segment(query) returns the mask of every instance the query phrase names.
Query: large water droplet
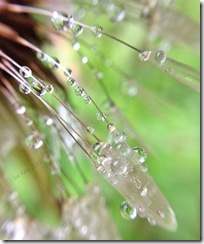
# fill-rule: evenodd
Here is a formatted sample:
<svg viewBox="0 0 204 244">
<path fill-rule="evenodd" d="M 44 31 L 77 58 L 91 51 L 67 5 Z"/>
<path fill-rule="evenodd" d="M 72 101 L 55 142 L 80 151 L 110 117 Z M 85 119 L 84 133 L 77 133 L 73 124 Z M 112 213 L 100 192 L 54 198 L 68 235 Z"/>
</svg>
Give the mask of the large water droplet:
<svg viewBox="0 0 204 244">
<path fill-rule="evenodd" d="M 84 96 L 85 94 L 85 92 L 83 88 L 79 86 L 78 85 L 75 89 L 75 94 L 78 96 Z"/>
<path fill-rule="evenodd" d="M 74 23 L 71 25 L 71 29 L 73 33 L 77 36 L 81 34 L 82 34 L 83 30 L 83 27 L 80 25 Z"/>
<path fill-rule="evenodd" d="M 131 151 L 131 149 L 126 142 L 118 142 L 120 143 L 116 143 L 116 148 L 121 154 L 122 152 L 123 156 L 127 156 L 130 155 Z"/>
<path fill-rule="evenodd" d="M 19 70 L 20 75 L 25 78 L 28 78 L 32 76 L 32 72 L 30 68 L 26 66 L 22 66 Z"/>
<path fill-rule="evenodd" d="M 77 51 L 80 49 L 80 43 L 77 41 L 73 41 L 72 45 L 74 50 Z"/>
<path fill-rule="evenodd" d="M 26 85 L 22 83 L 19 85 L 19 91 L 22 92 L 22 93 L 27 95 L 28 94 L 32 91 L 31 90 L 28 85 Z"/>
<path fill-rule="evenodd" d="M 51 84 L 47 84 L 45 85 L 45 89 L 48 93 L 52 93 L 54 89 L 53 85 Z"/>
<path fill-rule="evenodd" d="M 137 208 L 137 212 L 140 217 L 142 218 L 146 217 L 145 208 L 144 210 L 143 206 L 139 205 Z"/>
<path fill-rule="evenodd" d="M 45 62 L 47 59 L 46 55 L 42 52 L 38 52 L 37 51 L 36 56 L 41 62 Z"/>
<path fill-rule="evenodd" d="M 157 53 L 156 51 L 155 58 L 155 59 L 159 64 L 160 66 L 164 61 L 165 63 L 166 57 L 166 56 L 164 52 L 162 51 L 158 51 Z"/>
<path fill-rule="evenodd" d="M 32 133 L 28 135 L 25 140 L 26 143 L 30 148 L 35 149 L 35 150 L 40 148 L 43 144 L 43 142 L 39 135 L 36 134 L 36 133 Z"/>
<path fill-rule="evenodd" d="M 147 157 L 147 155 L 144 149 L 139 147 L 134 147 L 133 150 L 135 152 L 139 163 L 144 163 Z"/>
<path fill-rule="evenodd" d="M 138 56 L 141 61 L 143 62 L 148 61 L 151 53 L 150 51 L 142 51 L 144 52 L 140 52 Z"/>
<path fill-rule="evenodd" d="M 65 76 L 69 76 L 68 77 L 72 76 L 72 70 L 70 68 L 66 68 L 64 71 Z"/>
<path fill-rule="evenodd" d="M 121 215 L 124 219 L 131 220 L 135 219 L 137 217 L 137 213 L 136 208 L 132 208 L 125 200 L 124 203 L 123 201 L 120 207 L 120 211 Z"/>
<path fill-rule="evenodd" d="M 101 37 L 103 32 L 103 28 L 101 26 L 95 25 L 97 26 L 92 26 L 91 29 L 92 34 L 97 38 L 100 38 Z"/>
<path fill-rule="evenodd" d="M 121 5 L 119 5 L 113 2 L 110 2 L 107 6 L 107 12 L 109 16 L 109 19 L 113 22 L 119 22 L 123 20 L 126 14 L 124 7 Z"/>
<path fill-rule="evenodd" d="M 59 31 L 64 31 L 70 28 L 71 23 L 72 25 L 73 17 L 71 16 L 69 16 L 65 13 L 64 12 L 60 12 L 54 11 L 52 17 L 51 16 L 51 21 L 55 29 Z"/>
<path fill-rule="evenodd" d="M 43 96 L 46 92 L 45 88 L 37 81 L 33 81 L 32 85 L 32 89 L 34 93 L 38 96 Z"/>
</svg>

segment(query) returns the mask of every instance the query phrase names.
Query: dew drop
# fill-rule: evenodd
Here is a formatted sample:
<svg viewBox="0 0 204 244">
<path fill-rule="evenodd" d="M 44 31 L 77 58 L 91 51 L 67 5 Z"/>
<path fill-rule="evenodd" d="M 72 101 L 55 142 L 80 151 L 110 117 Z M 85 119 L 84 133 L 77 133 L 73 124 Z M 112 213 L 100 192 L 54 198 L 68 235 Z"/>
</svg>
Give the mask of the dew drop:
<svg viewBox="0 0 204 244">
<path fill-rule="evenodd" d="M 106 117 L 106 115 L 104 113 L 100 112 L 99 111 L 96 115 L 97 120 L 100 121 L 105 121 Z"/>
<path fill-rule="evenodd" d="M 145 208 L 144 210 L 143 206 L 139 205 L 137 208 L 137 212 L 140 217 L 143 218 L 147 215 L 145 213 Z"/>
<path fill-rule="evenodd" d="M 74 23 L 71 25 L 71 29 L 73 33 L 77 36 L 81 34 L 82 34 L 83 30 L 83 27 L 80 25 Z"/>
<path fill-rule="evenodd" d="M 32 76 L 32 72 L 30 68 L 26 66 L 22 66 L 19 70 L 20 75 L 25 78 L 28 78 Z"/>
<path fill-rule="evenodd" d="M 53 125 L 53 119 L 50 117 L 46 115 L 44 116 L 43 117 L 43 121 L 46 126 L 50 126 Z"/>
<path fill-rule="evenodd" d="M 45 88 L 38 82 L 36 81 L 35 80 L 32 84 L 32 89 L 34 93 L 38 96 L 43 96 L 46 92 Z"/>
<path fill-rule="evenodd" d="M 94 127 L 90 125 L 89 124 L 86 128 L 89 133 L 93 134 L 94 132 Z"/>
<path fill-rule="evenodd" d="M 85 94 L 85 92 L 83 88 L 79 86 L 78 85 L 75 89 L 75 94 L 78 96 L 84 96 Z"/>
<path fill-rule="evenodd" d="M 110 2 L 107 6 L 107 13 L 108 11 L 109 19 L 113 22 L 119 22 L 123 20 L 126 14 L 124 7 L 121 5 L 119 5 L 113 2 Z"/>
<path fill-rule="evenodd" d="M 120 207 L 120 211 L 121 215 L 124 219 L 131 220 L 135 219 L 137 217 L 137 213 L 136 208 L 132 208 L 125 200 L 124 203 L 123 201 Z"/>
<path fill-rule="evenodd" d="M 91 104 L 92 102 L 91 97 L 89 95 L 85 95 L 87 96 L 84 96 L 84 103 L 87 104 Z"/>
<path fill-rule="evenodd" d="M 69 77 L 67 81 L 68 85 L 72 87 L 74 87 L 76 84 L 76 82 L 74 78 L 70 77 Z"/>
<path fill-rule="evenodd" d="M 151 53 L 150 51 L 142 51 L 144 52 L 140 52 L 138 56 L 141 62 L 142 61 L 143 62 L 148 61 Z"/>
<path fill-rule="evenodd" d="M 147 155 L 144 149 L 139 147 L 134 147 L 133 150 L 135 152 L 138 159 L 139 164 L 140 163 L 144 163 L 147 157 Z"/>
<path fill-rule="evenodd" d="M 19 85 L 19 91 L 22 93 L 27 95 L 28 94 L 31 92 L 31 89 L 28 87 L 29 86 L 22 83 Z"/>
<path fill-rule="evenodd" d="M 16 107 L 16 108 L 15 112 L 20 115 L 25 113 L 26 109 L 25 106 L 18 104 Z"/>
<path fill-rule="evenodd" d="M 123 156 L 127 156 L 130 155 L 131 151 L 131 149 L 127 144 L 126 142 L 118 142 L 120 143 L 116 143 L 116 149 L 121 152 Z"/>
<path fill-rule="evenodd" d="M 64 71 L 65 76 L 69 76 L 68 77 L 72 76 L 72 70 L 70 68 L 66 68 Z"/>
<path fill-rule="evenodd" d="M 38 52 L 37 51 L 36 56 L 41 62 L 45 62 L 47 60 L 46 55 L 42 52 Z"/>
<path fill-rule="evenodd" d="M 81 60 L 82 62 L 84 64 L 88 63 L 88 57 L 84 56 L 84 58 L 83 56 Z"/>
<path fill-rule="evenodd" d="M 57 70 L 55 69 L 59 68 L 59 64 L 60 64 L 59 60 L 55 57 L 49 57 L 47 60 L 48 67 L 53 70 Z"/>
<path fill-rule="evenodd" d="M 166 56 L 164 52 L 160 50 L 161 51 L 156 52 L 155 56 L 155 60 L 161 65 L 166 59 Z"/>
<path fill-rule="evenodd" d="M 28 146 L 33 149 L 35 149 L 35 150 L 40 148 L 43 144 L 43 142 L 39 135 L 36 134 L 36 133 L 32 133 L 30 134 L 26 137 L 25 141 L 27 145 Z"/>
<path fill-rule="evenodd" d="M 144 187 L 141 192 L 140 195 L 143 197 L 147 195 L 147 191 L 148 191 L 147 187 Z"/>
<path fill-rule="evenodd" d="M 103 32 L 103 28 L 101 26 L 95 25 L 97 26 L 92 26 L 91 29 L 91 31 L 94 36 L 94 37 L 99 38 L 101 37 Z"/>
<path fill-rule="evenodd" d="M 95 151 L 91 151 L 90 156 L 92 160 L 93 161 L 96 168 L 99 166 L 100 162 L 99 163 L 99 158 Z"/>
<path fill-rule="evenodd" d="M 111 161 L 111 169 L 114 174 L 122 175 L 123 174 L 127 171 L 127 160 L 123 157 L 116 157 L 118 158 L 113 158 Z"/>
<path fill-rule="evenodd" d="M 54 89 L 53 85 L 51 84 L 47 84 L 45 85 L 45 89 L 48 93 L 52 93 Z"/>
<path fill-rule="evenodd" d="M 78 41 L 74 41 L 72 45 L 73 45 L 73 49 L 76 51 L 78 51 L 80 48 L 80 43 Z"/>
<path fill-rule="evenodd" d="M 141 171 L 144 172 L 144 173 L 148 171 L 148 165 L 145 163 L 144 162 L 141 166 Z"/>
<path fill-rule="evenodd" d="M 99 155 L 101 147 L 101 146 L 99 142 L 96 143 L 92 145 L 94 146 L 92 146 L 95 152 L 97 152 Z"/>
<path fill-rule="evenodd" d="M 111 136 L 115 143 L 124 142 L 127 140 L 127 134 L 123 132 L 121 132 L 118 130 L 116 128 L 113 124 L 109 124 L 108 127 L 109 133 L 110 131 Z"/>
<path fill-rule="evenodd" d="M 70 28 L 71 23 L 72 25 L 73 17 L 71 16 L 69 16 L 65 13 L 64 12 L 60 12 L 54 11 L 51 18 L 51 21 L 55 29 L 59 31 L 64 31 Z"/>
<path fill-rule="evenodd" d="M 155 226 L 156 224 L 156 223 L 155 219 L 151 218 L 152 217 L 147 217 L 147 219 L 150 225 Z"/>
</svg>

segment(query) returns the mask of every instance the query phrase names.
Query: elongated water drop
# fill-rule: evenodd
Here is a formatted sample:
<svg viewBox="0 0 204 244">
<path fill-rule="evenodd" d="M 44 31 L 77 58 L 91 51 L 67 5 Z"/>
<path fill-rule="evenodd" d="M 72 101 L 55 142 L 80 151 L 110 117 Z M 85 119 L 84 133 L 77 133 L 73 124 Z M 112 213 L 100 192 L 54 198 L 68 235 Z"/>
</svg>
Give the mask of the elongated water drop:
<svg viewBox="0 0 204 244">
<path fill-rule="evenodd" d="M 26 85 L 22 83 L 19 85 L 19 91 L 22 93 L 27 95 L 28 94 L 32 91 L 31 90 L 28 85 Z"/>
<path fill-rule="evenodd" d="M 46 92 L 45 88 L 37 81 L 34 81 L 32 84 L 32 89 L 34 93 L 38 96 L 43 96 Z"/>
<path fill-rule="evenodd" d="M 55 57 L 49 57 L 47 60 L 48 67 L 53 70 L 57 69 L 58 67 L 59 69 L 59 64 L 60 64 L 59 60 Z"/>
<path fill-rule="evenodd" d="M 91 31 L 94 36 L 94 37 L 99 38 L 101 37 L 103 32 L 103 28 L 101 26 L 95 25 L 97 26 L 92 26 L 91 29 Z"/>
<path fill-rule="evenodd" d="M 71 25 L 71 29 L 73 33 L 77 36 L 81 34 L 82 34 L 83 30 L 83 27 L 81 25 L 75 24 L 74 23 Z"/>
<path fill-rule="evenodd" d="M 93 134 L 94 132 L 94 127 L 90 125 L 89 124 L 86 128 L 89 133 Z"/>
<path fill-rule="evenodd" d="M 147 155 L 144 149 L 139 147 L 134 147 L 133 150 L 135 152 L 138 159 L 139 164 L 140 163 L 144 163 L 147 157 Z"/>
<path fill-rule="evenodd" d="M 137 217 L 137 213 L 136 208 L 132 208 L 125 200 L 124 203 L 123 201 L 120 207 L 120 211 L 121 215 L 124 219 L 131 220 L 135 219 Z"/>
<path fill-rule="evenodd" d="M 75 94 L 78 96 L 84 96 L 85 94 L 85 92 L 83 88 L 79 86 L 78 85 L 75 89 Z"/>
<path fill-rule="evenodd" d="M 51 21 L 55 29 L 59 31 L 64 31 L 70 28 L 71 23 L 72 25 L 73 17 L 71 16 L 69 16 L 65 13 L 64 12 L 60 12 L 54 11 L 52 17 L 51 16 Z"/>
<path fill-rule="evenodd" d="M 99 111 L 96 115 L 97 120 L 101 121 L 105 121 L 106 117 L 106 115 L 104 113 L 100 112 Z"/>
<path fill-rule="evenodd" d="M 84 103 L 87 104 L 91 104 L 92 102 L 91 97 L 89 95 L 85 95 L 84 98 Z"/>
<path fill-rule="evenodd" d="M 38 52 L 37 51 L 36 56 L 41 62 L 45 62 L 47 59 L 46 55 L 42 52 Z"/>
<path fill-rule="evenodd" d="M 76 85 L 76 82 L 74 78 L 70 77 L 69 77 L 67 81 L 67 84 L 72 87 Z"/>
<path fill-rule="evenodd" d="M 28 78 L 32 76 L 32 72 L 30 68 L 26 66 L 22 66 L 19 70 L 20 75 L 25 78 Z"/>
<path fill-rule="evenodd" d="M 69 76 L 67 77 L 72 76 L 72 70 L 70 68 L 66 68 L 64 71 L 65 76 Z"/>
<path fill-rule="evenodd" d="M 26 138 L 25 141 L 28 146 L 33 149 L 35 149 L 35 150 L 40 148 L 43 144 L 43 142 L 39 135 L 37 135 L 37 134 L 33 132 L 34 133 L 29 134 Z"/>
</svg>

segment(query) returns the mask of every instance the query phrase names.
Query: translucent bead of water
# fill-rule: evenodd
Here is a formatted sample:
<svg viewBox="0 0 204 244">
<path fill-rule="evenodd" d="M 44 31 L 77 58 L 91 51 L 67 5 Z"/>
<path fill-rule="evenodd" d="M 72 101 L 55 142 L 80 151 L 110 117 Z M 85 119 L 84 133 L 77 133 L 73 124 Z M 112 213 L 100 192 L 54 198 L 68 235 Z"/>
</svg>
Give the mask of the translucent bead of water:
<svg viewBox="0 0 204 244">
<path fill-rule="evenodd" d="M 16 106 L 15 112 L 20 115 L 25 113 L 26 109 L 25 106 L 19 104 L 17 105 Z"/>
<path fill-rule="evenodd" d="M 99 111 L 96 115 L 97 120 L 100 121 L 105 121 L 106 117 L 106 115 L 104 113 L 100 112 Z"/>
<path fill-rule="evenodd" d="M 94 36 L 94 37 L 99 38 L 101 37 L 103 32 L 103 28 L 101 26 L 95 25 L 97 26 L 92 26 L 91 29 L 91 31 Z"/>
<path fill-rule="evenodd" d="M 82 34 L 83 30 L 83 27 L 80 25 L 76 24 L 72 24 L 71 27 L 72 32 L 77 36 L 81 34 Z"/>
<path fill-rule="evenodd" d="M 87 104 L 91 104 L 92 102 L 91 97 L 87 95 L 85 96 L 84 97 L 84 103 Z"/>
<path fill-rule="evenodd" d="M 137 217 L 137 213 L 136 208 L 132 208 L 125 200 L 124 203 L 123 201 L 120 207 L 120 211 L 121 215 L 124 219 L 131 220 L 135 219 Z"/>
<path fill-rule="evenodd" d="M 47 59 L 46 55 L 42 52 L 38 52 L 37 51 L 36 56 L 41 62 L 45 62 Z"/>
<path fill-rule="evenodd" d="M 83 88 L 79 86 L 78 85 L 75 89 L 75 94 L 78 96 L 84 96 L 85 94 L 85 92 Z"/>
<path fill-rule="evenodd" d="M 76 82 L 74 78 L 70 77 L 69 77 L 67 81 L 68 85 L 72 87 L 76 85 Z"/>
<path fill-rule="evenodd" d="M 49 68 L 53 70 L 57 70 L 55 69 L 59 68 L 59 64 L 60 64 L 59 60 L 55 57 L 51 57 L 47 59 L 47 63 Z"/>
<path fill-rule="evenodd" d="M 25 141 L 28 147 L 29 147 L 36 150 L 37 149 L 39 149 L 43 144 L 43 142 L 41 138 L 35 133 L 33 133 L 29 134 L 26 138 Z"/>
<path fill-rule="evenodd" d="M 126 12 L 123 6 L 113 2 L 110 2 L 107 6 L 107 12 L 109 16 L 109 19 L 113 22 L 119 22 L 123 20 L 125 18 Z"/>
<path fill-rule="evenodd" d="M 28 85 L 26 85 L 22 83 L 19 85 L 19 91 L 22 93 L 27 95 L 28 94 L 32 91 L 31 90 Z"/>
<path fill-rule="evenodd" d="M 94 128 L 90 125 L 88 126 L 86 127 L 88 128 L 86 128 L 89 133 L 93 134 L 94 132 Z"/>
<path fill-rule="evenodd" d="M 55 29 L 59 31 L 64 31 L 70 28 L 71 23 L 72 25 L 73 18 L 72 16 L 68 16 L 66 13 L 62 12 L 60 12 L 54 11 L 51 18 L 51 21 Z"/>
<path fill-rule="evenodd" d="M 124 174 L 127 170 L 127 160 L 123 157 L 115 157 L 117 158 L 112 158 L 111 163 L 111 169 L 114 174 L 120 175 Z"/>
<path fill-rule="evenodd" d="M 146 196 L 148 191 L 147 187 L 144 187 L 141 192 L 140 194 L 142 197 Z"/>
<path fill-rule="evenodd" d="M 46 92 L 45 88 L 38 82 L 36 81 L 35 80 L 32 84 L 32 89 L 34 93 L 38 96 L 43 96 Z"/>
<path fill-rule="evenodd" d="M 144 62 L 148 61 L 151 53 L 150 51 L 142 51 L 144 52 L 140 52 L 138 56 L 140 60 L 140 61 Z"/>
<path fill-rule="evenodd" d="M 155 226 L 156 224 L 155 218 L 154 220 L 152 217 L 147 217 L 147 219 L 150 225 Z"/>
<path fill-rule="evenodd" d="M 32 72 L 30 68 L 26 66 L 22 66 L 19 70 L 20 75 L 25 78 L 28 78 L 32 76 Z"/>
<path fill-rule="evenodd" d="M 159 64 L 160 66 L 164 61 L 165 63 L 166 57 L 166 56 L 164 52 L 160 50 L 161 51 L 157 51 L 155 54 L 155 59 Z"/>
<path fill-rule="evenodd" d="M 54 89 L 53 85 L 51 84 L 47 84 L 45 85 L 45 89 L 48 93 L 52 93 Z"/>
<path fill-rule="evenodd" d="M 134 147 L 133 150 L 136 154 L 136 156 L 138 160 L 139 163 L 144 163 L 147 157 L 147 155 L 144 149 L 139 147 Z"/>
<path fill-rule="evenodd" d="M 72 76 L 72 70 L 70 68 L 66 68 L 64 72 L 65 76 L 69 76 L 67 77 Z"/>
</svg>

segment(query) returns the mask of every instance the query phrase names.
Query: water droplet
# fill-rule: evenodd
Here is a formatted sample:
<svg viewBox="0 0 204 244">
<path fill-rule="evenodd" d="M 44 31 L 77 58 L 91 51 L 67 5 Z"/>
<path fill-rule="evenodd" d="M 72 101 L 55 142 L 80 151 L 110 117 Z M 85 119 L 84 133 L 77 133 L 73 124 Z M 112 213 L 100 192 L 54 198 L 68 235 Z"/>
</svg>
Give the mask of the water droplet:
<svg viewBox="0 0 204 244">
<path fill-rule="evenodd" d="M 50 117 L 46 115 L 43 116 L 43 121 L 46 126 L 51 126 L 53 123 L 53 119 Z"/>
<path fill-rule="evenodd" d="M 119 5 L 113 2 L 110 2 L 107 6 L 107 13 L 108 11 L 109 19 L 113 22 L 119 22 L 123 20 L 126 14 L 124 7 L 121 5 Z"/>
<path fill-rule="evenodd" d="M 42 85 L 37 81 L 33 81 L 32 85 L 32 89 L 34 93 L 38 96 L 43 96 L 46 92 L 46 91 Z"/>
<path fill-rule="evenodd" d="M 101 37 L 103 32 L 103 28 L 101 26 L 95 25 L 97 26 L 92 26 L 91 29 L 91 31 L 94 36 L 94 37 L 99 38 Z"/>
<path fill-rule="evenodd" d="M 148 191 L 147 187 L 144 187 L 141 192 L 140 195 L 143 197 L 147 195 L 147 191 Z"/>
<path fill-rule="evenodd" d="M 64 12 L 60 12 L 54 11 L 51 18 L 51 21 L 55 29 L 59 31 L 64 31 L 70 28 L 71 23 L 72 25 L 73 17 L 71 16 L 69 16 L 65 13 Z"/>
<path fill-rule="evenodd" d="M 77 36 L 81 34 L 82 34 L 83 30 L 83 27 L 80 25 L 74 23 L 72 24 L 71 25 L 71 29 L 73 33 Z"/>
<path fill-rule="evenodd" d="M 143 62 L 148 61 L 151 53 L 150 51 L 142 51 L 144 52 L 140 52 L 138 56 L 141 62 L 142 61 Z"/>
<path fill-rule="evenodd" d="M 157 213 L 162 219 L 165 218 L 165 213 L 160 210 L 157 210 Z"/>
<path fill-rule="evenodd" d="M 91 97 L 87 95 L 85 96 L 84 97 L 84 103 L 87 104 L 91 104 L 92 102 Z"/>
<path fill-rule="evenodd" d="M 141 167 L 141 171 L 145 173 L 146 172 L 148 171 L 148 165 L 146 163 L 142 163 L 144 164 L 140 165 Z"/>
<path fill-rule="evenodd" d="M 82 62 L 84 64 L 88 63 L 88 57 L 84 56 L 84 58 L 83 56 L 81 60 Z"/>
<path fill-rule="evenodd" d="M 84 96 L 85 94 L 85 92 L 83 88 L 79 86 L 78 85 L 75 89 L 75 94 L 78 96 Z"/>
<path fill-rule="evenodd" d="M 19 70 L 20 75 L 25 78 L 28 78 L 32 76 L 32 72 L 30 68 L 26 66 L 22 66 Z"/>
<path fill-rule="evenodd" d="M 67 81 L 68 85 L 73 87 L 74 86 L 76 85 L 76 82 L 74 78 L 70 77 L 69 77 Z"/>
<path fill-rule="evenodd" d="M 19 104 L 17 105 L 16 106 L 15 111 L 16 113 L 22 115 L 20 114 L 24 114 L 26 110 L 25 106 Z"/>
<path fill-rule="evenodd" d="M 116 143 L 116 149 L 121 152 L 123 156 L 127 156 L 130 155 L 131 151 L 131 149 L 126 142 L 118 142 L 120 143 Z"/>
<path fill-rule="evenodd" d="M 151 218 L 152 217 L 147 217 L 147 219 L 150 225 L 155 226 L 156 224 L 156 223 L 155 219 Z"/>
<path fill-rule="evenodd" d="M 45 89 L 48 93 L 52 93 L 54 89 L 53 85 L 51 84 L 47 84 L 45 85 Z"/>
<path fill-rule="evenodd" d="M 89 124 L 86 128 L 89 133 L 93 134 L 94 132 L 94 127 L 93 127 L 90 125 Z"/>
<path fill-rule="evenodd" d="M 36 56 L 41 62 L 45 62 L 47 59 L 46 55 L 42 52 L 38 52 L 37 51 Z"/>
<path fill-rule="evenodd" d="M 107 99 L 102 103 L 102 108 L 105 113 L 108 113 L 112 110 L 110 109 L 114 107 L 113 101 L 112 103 L 112 100 L 108 99 Z"/>
<path fill-rule="evenodd" d="M 139 147 L 134 147 L 133 150 L 135 152 L 139 163 L 144 163 L 147 157 L 147 155 L 144 149 Z"/>
<path fill-rule="evenodd" d="M 26 143 L 30 148 L 35 149 L 35 150 L 40 148 L 43 144 L 43 142 L 39 135 L 36 134 L 36 133 L 32 133 L 28 135 L 25 140 Z"/>
<path fill-rule="evenodd" d="M 116 158 L 112 158 L 111 163 L 111 169 L 114 174 L 122 175 L 123 174 L 127 171 L 127 159 L 126 161 L 125 157 L 118 157 Z"/>
<path fill-rule="evenodd" d="M 73 49 L 76 51 L 78 51 L 80 48 L 80 43 L 77 41 L 75 41 L 71 44 L 73 45 Z"/>
<path fill-rule="evenodd" d="M 72 70 L 70 68 L 66 68 L 64 71 L 65 76 L 69 76 L 67 77 L 72 76 Z"/>
<path fill-rule="evenodd" d="M 140 217 L 143 218 L 147 215 L 145 213 L 145 208 L 144 210 L 143 206 L 139 205 L 137 208 L 137 212 Z"/>
<path fill-rule="evenodd" d="M 99 155 L 101 147 L 101 146 L 99 142 L 96 143 L 92 145 L 94 146 L 92 146 L 95 152 L 97 152 Z"/>
<path fill-rule="evenodd" d="M 109 129 L 109 133 L 110 131 L 111 136 L 115 143 L 124 142 L 127 140 L 127 136 L 126 133 L 118 131 L 114 125 L 112 127 L 108 127 Z"/>
<path fill-rule="evenodd" d="M 161 65 L 166 59 L 166 56 L 164 52 L 160 50 L 161 51 L 156 52 L 155 56 L 155 60 Z"/>
<path fill-rule="evenodd" d="M 138 90 L 136 84 L 135 86 L 134 81 L 130 80 L 125 80 L 124 82 L 123 80 L 121 87 L 121 91 L 122 91 L 124 95 L 126 95 L 130 97 L 134 97 L 137 93 Z"/>
<path fill-rule="evenodd" d="M 28 94 L 32 91 L 31 90 L 28 85 L 26 85 L 22 83 L 19 85 L 19 91 L 23 93 L 24 94 Z"/>
<path fill-rule="evenodd" d="M 135 219 L 137 217 L 137 213 L 136 208 L 132 208 L 125 200 L 124 203 L 123 201 L 120 207 L 120 211 L 121 215 L 124 219 L 131 220 Z"/>
<path fill-rule="evenodd" d="M 47 60 L 48 67 L 53 70 L 57 69 L 58 67 L 59 69 L 59 64 L 60 64 L 59 60 L 55 57 L 49 57 Z"/>
<path fill-rule="evenodd" d="M 99 111 L 96 115 L 97 120 L 100 121 L 105 121 L 106 117 L 106 115 L 104 113 L 100 112 Z"/>
<path fill-rule="evenodd" d="M 96 151 L 91 151 L 90 154 L 90 156 L 92 160 L 93 161 L 96 168 L 100 165 L 99 157 L 98 156 L 95 152 Z"/>
</svg>

